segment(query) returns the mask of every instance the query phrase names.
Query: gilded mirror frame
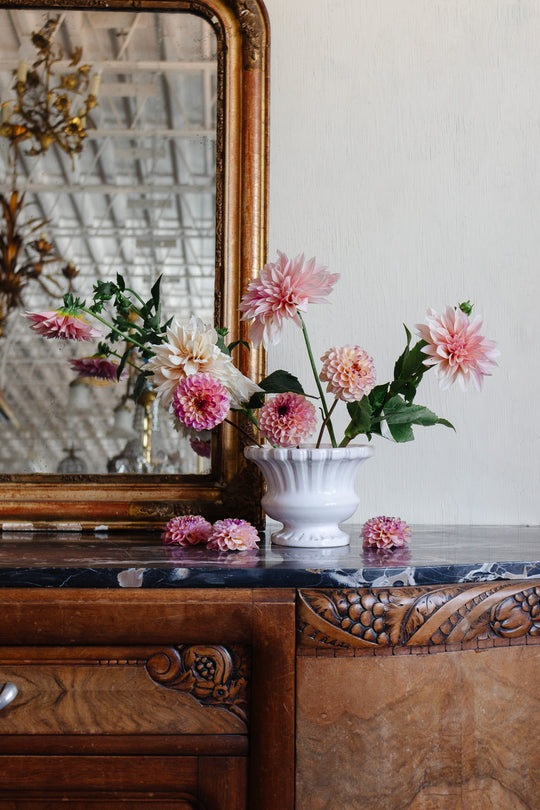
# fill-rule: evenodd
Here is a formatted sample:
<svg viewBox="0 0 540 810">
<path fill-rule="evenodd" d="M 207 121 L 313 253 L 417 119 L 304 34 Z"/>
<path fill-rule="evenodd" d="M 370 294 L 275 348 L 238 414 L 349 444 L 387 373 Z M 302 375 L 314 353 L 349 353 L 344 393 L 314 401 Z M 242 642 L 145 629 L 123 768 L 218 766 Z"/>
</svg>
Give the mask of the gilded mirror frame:
<svg viewBox="0 0 540 810">
<path fill-rule="evenodd" d="M 216 193 L 216 288 L 215 301 L 216 325 L 228 326 L 230 341 L 247 338 L 247 325 L 239 321 L 238 304 L 248 281 L 257 275 L 265 260 L 267 205 L 269 26 L 262 0 L 108 0 L 107 4 L 99 0 L 22 0 L 18 2 L 0 0 L 0 8 L 58 10 L 78 9 L 179 12 L 197 14 L 210 22 L 217 36 L 218 86 Z M 244 460 L 241 433 L 224 424 L 214 437 L 210 475 L 56 475 L 50 474 L 0 475 L 0 525 L 3 530 L 158 530 L 171 516 L 198 512 L 211 520 L 226 517 L 241 517 L 261 526 L 261 478 L 255 466 Z M 241 371 L 256 381 L 264 375 L 264 355 L 262 351 L 241 352 L 234 360 Z"/>
</svg>

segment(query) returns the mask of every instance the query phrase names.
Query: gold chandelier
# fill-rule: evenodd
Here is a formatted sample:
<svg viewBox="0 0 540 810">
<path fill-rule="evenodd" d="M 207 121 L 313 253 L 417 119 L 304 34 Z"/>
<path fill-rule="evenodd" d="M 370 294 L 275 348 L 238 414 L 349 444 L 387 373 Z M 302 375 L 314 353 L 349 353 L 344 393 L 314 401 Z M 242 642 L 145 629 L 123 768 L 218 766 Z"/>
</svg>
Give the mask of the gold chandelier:
<svg viewBox="0 0 540 810">
<path fill-rule="evenodd" d="M 34 218 L 26 216 L 25 194 L 17 189 L 18 150 L 20 142 L 28 142 L 28 156 L 44 155 L 53 143 L 72 158 L 82 150 L 87 130 L 87 115 L 96 106 L 100 75 L 90 76 L 90 66 L 80 64 L 83 49 L 79 48 L 68 55 L 70 71 L 62 72 L 55 69 L 65 58 L 63 49 L 53 41 L 60 19 L 49 19 L 41 29 L 30 36 L 38 55 L 30 67 L 24 62 L 19 63 L 14 84 L 16 99 L 2 103 L 2 121 L 0 125 L 0 135 L 9 140 L 9 164 L 11 168 L 11 191 L 8 196 L 0 192 L 0 338 L 10 312 L 22 306 L 22 294 L 27 282 L 36 280 L 48 295 L 54 295 L 51 285 L 64 289 L 46 268 L 51 263 L 64 262 L 61 272 L 70 284 L 78 273 L 72 262 L 66 262 L 46 236 L 45 231 L 50 222 L 45 218 Z"/>
<path fill-rule="evenodd" d="M 20 220 L 24 207 L 24 194 L 19 194 L 18 190 L 13 190 L 8 198 L 0 193 L 0 210 L 3 220 L 0 224 L 0 336 L 2 336 L 4 325 L 11 311 L 22 306 L 22 291 L 29 281 L 36 280 L 46 293 L 54 295 L 48 284 L 56 285 L 61 291 L 63 287 L 46 270 L 46 265 L 55 262 L 64 261 L 42 230 L 49 223 L 45 220 L 31 219 L 21 224 Z M 68 262 L 61 269 L 62 274 L 68 281 L 70 291 L 72 281 L 78 272 L 72 262 Z"/>
<path fill-rule="evenodd" d="M 65 57 L 62 47 L 52 41 L 60 20 L 58 18 L 47 20 L 42 29 L 30 35 L 38 56 L 30 67 L 24 62 L 20 62 L 16 74 L 14 87 L 17 99 L 2 103 L 2 122 L 0 126 L 0 135 L 9 139 L 15 158 L 19 143 L 28 140 L 32 143 L 26 154 L 33 155 L 45 154 L 53 143 L 73 158 L 74 154 L 81 152 L 87 132 L 87 116 L 96 105 L 100 79 L 97 73 L 90 79 L 90 65 L 80 63 L 83 48 L 78 47 L 68 55 L 70 70 L 63 73 L 54 69 Z"/>
</svg>

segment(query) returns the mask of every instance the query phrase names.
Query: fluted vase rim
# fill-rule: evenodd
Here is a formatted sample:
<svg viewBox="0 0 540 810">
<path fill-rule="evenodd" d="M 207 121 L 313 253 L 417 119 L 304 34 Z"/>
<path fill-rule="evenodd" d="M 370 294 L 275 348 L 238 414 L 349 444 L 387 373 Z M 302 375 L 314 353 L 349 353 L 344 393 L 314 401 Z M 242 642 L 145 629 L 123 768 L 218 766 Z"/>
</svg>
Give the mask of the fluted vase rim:
<svg viewBox="0 0 540 810">
<path fill-rule="evenodd" d="M 249 460 L 261 459 L 288 460 L 321 460 L 331 458 L 337 459 L 370 458 L 374 453 L 374 446 L 366 444 L 335 448 L 330 446 L 318 447 L 306 447 L 280 448 L 267 445 L 251 445 L 244 448 L 244 455 Z"/>
</svg>

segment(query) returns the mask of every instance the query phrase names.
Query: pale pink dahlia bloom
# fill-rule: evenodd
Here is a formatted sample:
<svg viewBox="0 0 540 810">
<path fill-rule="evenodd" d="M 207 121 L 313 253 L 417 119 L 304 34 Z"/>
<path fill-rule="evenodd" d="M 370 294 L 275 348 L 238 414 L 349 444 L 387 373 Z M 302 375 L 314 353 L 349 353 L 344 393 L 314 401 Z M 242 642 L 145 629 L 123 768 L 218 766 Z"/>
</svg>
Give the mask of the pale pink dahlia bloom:
<svg viewBox="0 0 540 810">
<path fill-rule="evenodd" d="M 325 267 L 316 263 L 315 258 L 305 261 L 303 254 L 291 259 L 279 251 L 277 262 L 266 264 L 257 279 L 249 283 L 247 290 L 242 298 L 239 309 L 243 314 L 242 320 L 254 320 L 249 332 L 250 337 L 255 346 L 263 343 L 265 347 L 279 342 L 284 321 L 291 320 L 301 327 L 301 323 L 298 313 L 306 310 L 309 303 L 323 303 L 338 279 L 340 274 L 330 274 Z"/>
<path fill-rule="evenodd" d="M 66 340 L 88 341 L 101 337 L 101 332 L 91 326 L 89 322 L 80 315 L 61 310 L 48 310 L 40 312 L 26 312 L 22 315 L 31 321 L 31 328 L 40 335 L 50 339 L 54 338 Z"/>
<path fill-rule="evenodd" d="M 494 341 L 485 339 L 480 333 L 482 319 L 478 316 L 472 319 L 459 308 L 455 309 L 449 306 L 442 315 L 432 309 L 428 310 L 427 324 L 417 324 L 418 334 L 428 344 L 421 350 L 429 356 L 423 361 L 426 366 L 434 366 L 442 389 L 446 389 L 457 380 L 464 390 L 471 381 L 478 390 L 482 388 L 483 377 L 490 374 L 492 368 L 498 364 L 494 360 L 500 354 Z"/>
<path fill-rule="evenodd" d="M 258 423 L 261 436 L 268 439 L 272 445 L 280 447 L 295 447 L 301 442 L 313 434 L 317 426 L 317 417 L 316 410 L 313 404 L 303 396 L 292 392 L 279 394 L 269 399 L 260 410 Z"/>
<path fill-rule="evenodd" d="M 246 551 L 252 549 L 256 549 L 259 541 L 259 536 L 256 529 L 249 522 L 239 519 L 230 518 L 215 522 L 207 544 L 207 549 L 222 551 Z"/>
<path fill-rule="evenodd" d="M 341 400 L 349 402 L 359 400 L 371 391 L 375 383 L 375 371 L 372 358 L 362 349 L 357 346 L 348 345 L 343 347 L 335 347 L 328 350 L 321 358 L 323 364 L 319 379 L 328 383 L 326 390 Z"/>
<path fill-rule="evenodd" d="M 390 549 L 396 547 L 401 547 L 409 542 L 411 531 L 409 526 L 399 518 L 383 516 L 380 516 L 369 519 L 363 526 L 362 534 L 364 542 L 363 545 L 367 548 Z"/>
<path fill-rule="evenodd" d="M 147 364 L 147 369 L 152 372 L 154 388 L 161 396 L 162 404 L 166 406 L 170 404 L 175 390 L 181 380 L 197 373 L 209 373 L 227 388 L 232 408 L 239 408 L 250 399 L 254 393 L 261 391 L 260 387 L 243 375 L 234 365 L 230 356 L 222 352 L 217 345 L 218 333 L 212 326 L 206 325 L 193 316 L 186 325 L 175 321 L 167 331 L 167 343 L 153 347 L 154 355 Z"/>
<path fill-rule="evenodd" d="M 187 427 L 198 431 L 205 430 L 210 430 L 223 421 L 229 411 L 230 403 L 226 388 L 219 381 L 209 374 L 203 373 L 197 373 L 180 381 L 174 393 L 171 407 L 179 422 Z"/>
<path fill-rule="evenodd" d="M 77 373 L 79 377 L 86 378 L 92 378 L 109 381 L 117 381 L 118 364 L 101 355 L 95 355 L 90 357 L 76 358 L 68 359 L 72 367 Z"/>
<path fill-rule="evenodd" d="M 166 525 L 161 537 L 164 543 L 185 546 L 197 545 L 206 543 L 212 531 L 212 525 L 200 515 L 186 515 L 172 518 Z"/>
</svg>

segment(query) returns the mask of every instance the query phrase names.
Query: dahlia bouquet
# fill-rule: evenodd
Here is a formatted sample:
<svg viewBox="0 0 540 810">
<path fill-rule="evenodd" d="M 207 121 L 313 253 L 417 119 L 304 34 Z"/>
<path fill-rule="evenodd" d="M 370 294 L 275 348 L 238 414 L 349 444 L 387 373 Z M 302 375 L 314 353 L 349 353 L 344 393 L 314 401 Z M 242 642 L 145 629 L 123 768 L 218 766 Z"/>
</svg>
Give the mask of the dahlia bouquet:
<svg viewBox="0 0 540 810">
<path fill-rule="evenodd" d="M 128 366 L 137 373 L 132 395 L 136 401 L 147 387 L 152 387 L 180 425 L 197 437 L 229 420 L 231 411 L 240 412 L 257 427 L 260 438 L 274 446 L 295 447 L 313 437 L 318 447 L 326 433 L 333 447 L 344 447 L 359 435 L 379 435 L 401 443 L 414 439 L 413 426 L 453 425 L 414 400 L 424 375 L 433 368 L 443 389 L 458 381 L 464 389 L 470 384 L 480 390 L 484 376 L 490 374 L 499 353 L 494 342 L 481 336 L 481 318 L 472 316 L 472 306 L 468 301 L 441 313 L 429 309 L 425 323 L 416 326 L 418 340 L 413 344 L 411 331 L 405 326 L 406 345 L 395 363 L 392 380 L 377 385 L 373 359 L 358 345 L 334 346 L 323 353 L 317 366 L 303 315 L 310 304 L 324 303 L 339 277 L 312 259 L 306 261 L 302 255 L 292 259 L 279 252 L 277 261 L 265 265 L 258 278 L 250 282 L 239 307 L 243 320 L 250 321 L 249 337 L 252 345 L 268 348 L 279 342 L 285 322 L 292 322 L 300 330 L 313 374 L 314 392 L 306 393 L 296 376 L 279 369 L 257 383 L 244 376 L 233 363 L 233 352 L 249 350 L 250 344 L 242 340 L 226 344 L 227 330 L 202 323 L 194 315 L 188 323 L 161 322 L 160 280 L 152 287 L 148 301 L 127 286 L 120 274 L 115 281 L 97 281 L 90 305 L 68 294 L 59 310 L 25 313 L 35 332 L 48 338 L 98 341 L 96 353 L 70 362 L 78 375 L 118 381 Z M 339 442 L 331 420 L 337 405 L 345 405 L 349 421 Z M 89 317 L 105 328 L 105 334 L 91 325 Z"/>
</svg>

